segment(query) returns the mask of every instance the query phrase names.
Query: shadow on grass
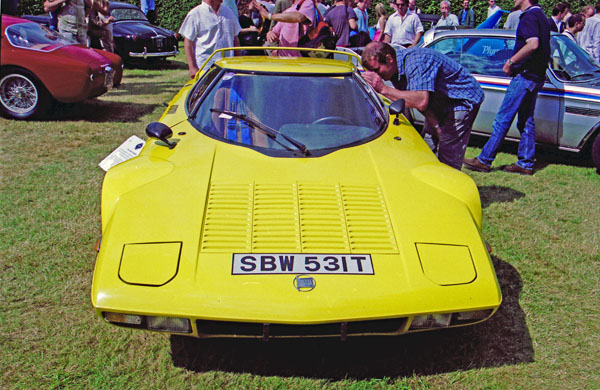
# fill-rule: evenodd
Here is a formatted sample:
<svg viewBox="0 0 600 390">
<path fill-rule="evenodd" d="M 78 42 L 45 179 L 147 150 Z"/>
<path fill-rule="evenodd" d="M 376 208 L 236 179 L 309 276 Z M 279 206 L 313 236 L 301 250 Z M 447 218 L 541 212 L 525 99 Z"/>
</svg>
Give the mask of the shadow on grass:
<svg viewBox="0 0 600 390">
<path fill-rule="evenodd" d="M 133 96 L 150 94 L 155 95 L 166 93 L 170 94 L 169 99 L 179 91 L 184 84 L 183 82 L 176 82 L 172 81 L 166 82 L 154 82 L 150 83 L 146 81 L 144 82 L 130 82 L 124 83 L 115 90 L 111 91 L 111 95 L 115 96 L 126 95 L 131 95 Z M 138 78 L 138 76 L 135 76 L 131 79 Z"/>
<path fill-rule="evenodd" d="M 78 121 L 83 120 L 91 122 L 137 122 L 142 117 L 153 112 L 159 105 L 154 104 L 132 103 L 128 103 L 94 99 L 90 99 L 83 102 L 68 104 L 55 104 L 51 113 L 46 119 L 57 121 Z"/>
<path fill-rule="evenodd" d="M 493 203 L 508 203 L 521 198 L 525 196 L 525 194 L 519 191 L 513 189 L 509 187 L 497 186 L 482 186 L 478 188 L 480 195 L 481 200 L 482 208 L 486 208 Z"/>
<path fill-rule="evenodd" d="M 503 302 L 499 309 L 491 319 L 478 325 L 392 337 L 349 338 L 345 343 L 335 339 L 306 339 L 261 341 L 238 339 L 197 339 L 180 336 L 171 336 L 171 351 L 174 365 L 198 372 L 217 370 L 238 373 L 249 373 L 268 376 L 299 376 L 332 379 L 354 378 L 359 379 L 409 376 L 413 374 L 427 375 L 529 362 L 533 361 L 534 353 L 524 314 L 517 301 L 522 288 L 522 281 L 516 269 L 500 259 L 492 258 L 502 290 Z"/>
</svg>

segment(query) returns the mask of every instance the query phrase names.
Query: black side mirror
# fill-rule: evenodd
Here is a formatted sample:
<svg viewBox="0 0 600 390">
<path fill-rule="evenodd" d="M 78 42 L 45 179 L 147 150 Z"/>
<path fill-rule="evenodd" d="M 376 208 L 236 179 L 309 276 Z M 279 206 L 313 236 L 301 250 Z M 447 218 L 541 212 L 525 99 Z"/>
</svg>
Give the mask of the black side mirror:
<svg viewBox="0 0 600 390">
<path fill-rule="evenodd" d="M 162 141 L 171 149 L 172 149 L 176 146 L 176 142 L 169 142 L 168 140 L 173 134 L 172 130 L 164 124 L 159 122 L 153 122 L 148 124 L 146 128 L 146 135 L 152 138 L 156 138 Z"/>
<path fill-rule="evenodd" d="M 395 125 L 399 125 L 399 115 L 403 113 L 405 108 L 405 103 L 404 99 L 400 99 L 395 101 L 390 105 L 389 110 L 390 115 L 396 115 L 396 116 L 393 123 Z"/>
</svg>

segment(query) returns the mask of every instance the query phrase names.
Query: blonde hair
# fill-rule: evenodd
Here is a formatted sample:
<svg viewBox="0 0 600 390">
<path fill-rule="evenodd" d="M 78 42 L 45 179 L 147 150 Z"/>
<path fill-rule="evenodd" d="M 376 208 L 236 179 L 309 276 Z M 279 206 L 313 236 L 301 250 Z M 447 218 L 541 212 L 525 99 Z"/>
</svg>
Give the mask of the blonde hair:
<svg viewBox="0 0 600 390">
<path fill-rule="evenodd" d="M 385 8 L 383 4 L 382 3 L 378 3 L 375 7 L 375 13 L 377 17 L 378 18 L 382 16 L 387 16 L 387 13 Z"/>
</svg>

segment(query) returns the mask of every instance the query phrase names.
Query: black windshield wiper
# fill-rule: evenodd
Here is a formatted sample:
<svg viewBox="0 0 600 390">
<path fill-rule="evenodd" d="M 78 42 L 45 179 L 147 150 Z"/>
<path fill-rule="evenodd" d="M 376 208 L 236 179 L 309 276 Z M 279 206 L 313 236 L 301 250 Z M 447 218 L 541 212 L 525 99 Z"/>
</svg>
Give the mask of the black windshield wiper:
<svg viewBox="0 0 600 390">
<path fill-rule="evenodd" d="M 269 136 L 274 139 L 278 136 L 280 136 L 294 146 L 306 156 L 310 156 L 310 152 L 306 146 L 300 142 L 266 125 L 259 121 L 249 117 L 243 114 L 238 114 L 234 112 L 226 110 L 211 108 L 210 111 L 219 113 L 227 115 L 242 120 L 255 129 L 261 130 Z"/>
</svg>

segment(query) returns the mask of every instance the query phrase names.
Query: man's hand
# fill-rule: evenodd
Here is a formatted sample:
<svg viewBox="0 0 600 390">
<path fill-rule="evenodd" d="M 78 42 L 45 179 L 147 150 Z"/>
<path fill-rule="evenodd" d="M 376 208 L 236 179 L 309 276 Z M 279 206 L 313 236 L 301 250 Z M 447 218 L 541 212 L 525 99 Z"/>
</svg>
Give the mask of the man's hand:
<svg viewBox="0 0 600 390">
<path fill-rule="evenodd" d="M 272 43 L 280 41 L 278 35 L 274 32 L 273 31 L 269 31 L 266 36 L 267 42 Z"/>
<path fill-rule="evenodd" d="M 376 73 L 371 71 L 365 71 L 362 76 L 375 90 L 376 92 L 381 93 L 382 93 L 383 89 L 385 86 L 383 79 Z"/>
<path fill-rule="evenodd" d="M 512 74 L 511 65 L 509 61 L 511 60 L 507 60 L 503 66 L 503 71 L 507 76 L 511 76 Z"/>
</svg>

